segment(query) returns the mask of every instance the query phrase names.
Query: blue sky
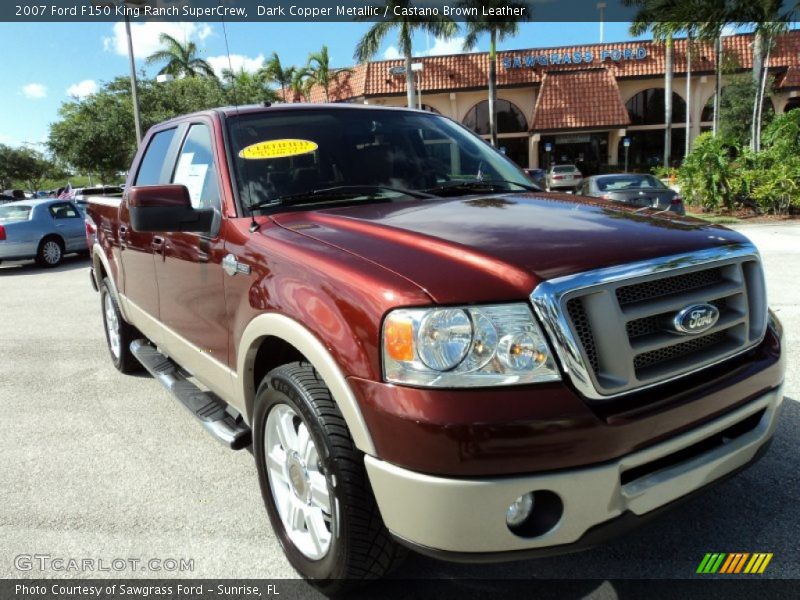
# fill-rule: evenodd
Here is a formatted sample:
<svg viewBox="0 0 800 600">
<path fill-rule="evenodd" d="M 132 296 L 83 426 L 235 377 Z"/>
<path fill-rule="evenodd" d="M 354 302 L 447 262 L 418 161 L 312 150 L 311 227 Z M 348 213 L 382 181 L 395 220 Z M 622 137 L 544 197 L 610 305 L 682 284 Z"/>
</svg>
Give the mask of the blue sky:
<svg viewBox="0 0 800 600">
<path fill-rule="evenodd" d="M 4 50 L 1 66 L 3 92 L 0 96 L 0 143 L 14 145 L 31 144 L 41 149 L 49 130 L 49 124 L 58 119 L 58 107 L 71 96 L 84 96 L 91 93 L 101 83 L 119 75 L 127 75 L 128 67 L 123 23 L 36 23 L 15 24 L 1 23 L 0 32 Z M 327 43 L 333 64 L 337 66 L 351 65 L 354 46 L 369 24 L 359 23 L 227 23 L 227 29 L 234 68 L 256 69 L 264 58 L 276 50 L 285 64 L 303 64 L 309 53 Z M 197 43 L 203 55 L 217 68 L 228 67 L 221 23 L 149 23 L 133 23 L 133 35 L 138 68 L 153 76 L 159 67 L 145 65 L 144 58 L 157 47 L 159 34 L 164 30 L 179 38 L 189 38 Z M 599 23 L 530 23 L 522 25 L 519 35 L 502 43 L 500 49 L 508 49 L 591 43 L 599 42 Z M 416 53 L 450 54 L 462 51 L 460 38 L 445 42 L 429 39 L 423 35 L 414 40 Z M 605 23 L 605 41 L 631 40 L 626 23 Z M 391 36 L 376 58 L 396 56 Z M 477 49 L 487 50 L 485 38 Z"/>
</svg>

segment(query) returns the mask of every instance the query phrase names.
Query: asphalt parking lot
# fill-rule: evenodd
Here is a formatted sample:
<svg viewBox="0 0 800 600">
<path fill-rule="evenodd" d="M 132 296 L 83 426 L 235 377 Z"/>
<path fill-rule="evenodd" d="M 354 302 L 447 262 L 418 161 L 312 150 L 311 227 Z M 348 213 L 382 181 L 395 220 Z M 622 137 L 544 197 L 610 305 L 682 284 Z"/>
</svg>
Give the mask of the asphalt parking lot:
<svg viewBox="0 0 800 600">
<path fill-rule="evenodd" d="M 69 258 L 57 269 L 44 272 L 30 263 L 0 265 L 0 486 L 0 578 L 114 576 L 119 577 L 286 578 L 295 577 L 272 532 L 262 504 L 251 454 L 226 450 L 212 438 L 148 376 L 123 376 L 111 367 L 103 335 L 98 295 L 90 288 L 85 259 Z M 706 552 L 774 552 L 766 577 L 799 578 L 800 500 L 800 311 L 800 224 L 747 225 L 741 228 L 760 248 L 765 261 L 770 302 L 785 324 L 789 362 L 784 409 L 773 447 L 762 461 L 744 473 L 629 536 L 587 552 L 567 556 L 492 565 L 455 565 L 413 555 L 397 576 L 447 579 L 454 585 L 468 578 L 688 578 Z M 33 554 L 111 560 L 118 557 L 193 559 L 194 569 L 186 572 L 128 570 L 110 573 L 19 570 L 14 557 Z"/>
</svg>

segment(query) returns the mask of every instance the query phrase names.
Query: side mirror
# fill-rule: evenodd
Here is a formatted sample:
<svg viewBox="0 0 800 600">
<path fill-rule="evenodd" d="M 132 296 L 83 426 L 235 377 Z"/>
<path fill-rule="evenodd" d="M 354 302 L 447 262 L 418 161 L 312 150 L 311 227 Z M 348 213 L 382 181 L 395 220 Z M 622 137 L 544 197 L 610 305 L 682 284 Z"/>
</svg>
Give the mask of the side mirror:
<svg viewBox="0 0 800 600">
<path fill-rule="evenodd" d="M 125 196 L 128 206 L 133 230 L 141 232 L 184 232 L 207 233 L 211 231 L 216 212 L 212 209 L 196 209 L 192 207 L 188 189 L 183 185 L 160 185 L 152 186 L 131 187 Z"/>
</svg>

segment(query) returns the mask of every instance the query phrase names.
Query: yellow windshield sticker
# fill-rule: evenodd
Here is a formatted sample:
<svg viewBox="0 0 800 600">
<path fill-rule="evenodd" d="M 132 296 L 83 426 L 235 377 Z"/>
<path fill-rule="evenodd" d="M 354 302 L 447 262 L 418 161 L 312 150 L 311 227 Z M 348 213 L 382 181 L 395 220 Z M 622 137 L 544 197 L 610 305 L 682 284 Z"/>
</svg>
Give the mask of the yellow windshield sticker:
<svg viewBox="0 0 800 600">
<path fill-rule="evenodd" d="M 312 141 L 297 139 L 276 139 L 257 143 L 244 148 L 239 153 L 239 157 L 244 159 L 253 160 L 274 159 L 295 156 L 313 152 L 318 149 L 318 144 Z"/>
</svg>

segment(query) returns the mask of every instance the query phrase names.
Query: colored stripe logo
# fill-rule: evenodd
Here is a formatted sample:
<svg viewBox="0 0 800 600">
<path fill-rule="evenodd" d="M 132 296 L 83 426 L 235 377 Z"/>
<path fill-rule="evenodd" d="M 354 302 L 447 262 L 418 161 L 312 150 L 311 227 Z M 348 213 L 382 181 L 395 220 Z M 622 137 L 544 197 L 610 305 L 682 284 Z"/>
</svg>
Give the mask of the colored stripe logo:
<svg viewBox="0 0 800 600">
<path fill-rule="evenodd" d="M 700 564 L 697 568 L 696 573 L 701 574 L 762 574 L 766 569 L 773 556 L 773 553 L 706 553 Z"/>
</svg>

